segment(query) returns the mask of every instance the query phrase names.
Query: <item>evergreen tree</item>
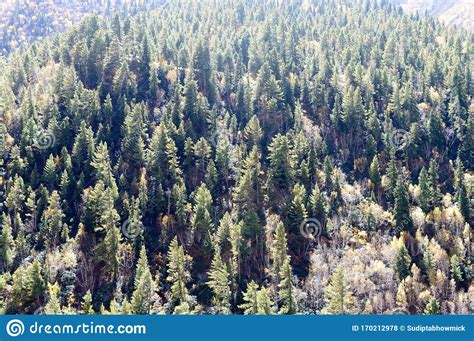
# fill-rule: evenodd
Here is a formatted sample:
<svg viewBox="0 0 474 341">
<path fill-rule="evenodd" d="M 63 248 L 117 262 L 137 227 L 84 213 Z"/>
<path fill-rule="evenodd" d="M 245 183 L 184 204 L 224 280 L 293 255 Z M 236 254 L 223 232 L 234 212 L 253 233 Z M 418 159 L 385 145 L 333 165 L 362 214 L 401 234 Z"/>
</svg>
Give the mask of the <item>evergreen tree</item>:
<svg viewBox="0 0 474 341">
<path fill-rule="evenodd" d="M 64 226 L 62 221 L 64 217 L 64 214 L 61 208 L 60 200 L 59 195 L 57 191 L 53 191 L 48 201 L 48 208 L 44 211 L 41 222 L 41 230 L 45 239 L 46 243 L 49 248 L 53 248 L 60 242 L 61 238 L 61 234 L 66 227 Z"/>
<path fill-rule="evenodd" d="M 406 231 L 412 234 L 414 234 L 413 230 L 414 226 L 413 221 L 410 215 L 410 209 L 409 194 L 408 189 L 404 180 L 400 179 L 397 186 L 395 194 L 395 204 L 394 213 L 396 224 L 397 232 Z"/>
<path fill-rule="evenodd" d="M 60 304 L 59 297 L 58 297 L 60 289 L 59 285 L 56 283 L 54 284 L 48 284 L 48 294 L 49 298 L 44 310 L 45 314 L 50 315 L 57 315 L 61 314 L 61 308 Z"/>
<path fill-rule="evenodd" d="M 427 173 L 424 167 L 423 167 L 420 173 L 419 178 L 419 183 L 420 191 L 418 199 L 420 206 L 425 213 L 426 213 L 430 212 L 432 208 L 431 203 L 431 194 L 429 186 L 429 182 Z"/>
<path fill-rule="evenodd" d="M 377 195 L 378 199 L 379 197 L 381 182 L 381 178 L 378 159 L 377 154 L 373 159 L 370 166 L 369 171 L 369 178 L 371 182 L 373 190 L 373 192 Z"/>
<path fill-rule="evenodd" d="M 291 257 L 287 256 L 284 262 L 280 271 L 279 275 L 281 279 L 278 285 L 278 296 L 281 303 L 279 314 L 295 314 L 298 310 L 296 298 L 296 288 L 293 281 L 293 277 L 291 268 L 290 263 L 290 258 Z"/>
<path fill-rule="evenodd" d="M 295 170 L 294 171 L 295 163 L 293 152 L 287 137 L 284 135 L 277 134 L 274 138 L 268 148 L 269 152 L 270 167 L 269 174 L 269 184 L 276 190 L 290 187 L 293 181 Z"/>
<path fill-rule="evenodd" d="M 248 284 L 247 289 L 247 291 L 243 293 L 243 301 L 246 302 L 240 305 L 239 304 L 239 308 L 243 310 L 245 315 L 254 315 L 258 313 L 258 301 L 257 296 L 259 287 L 258 286 L 254 281 L 252 281 Z"/>
<path fill-rule="evenodd" d="M 404 244 L 397 251 L 395 258 L 395 262 L 394 266 L 400 280 L 401 281 L 402 281 L 411 274 L 411 271 L 410 271 L 412 260 Z"/>
<path fill-rule="evenodd" d="M 433 160 L 431 160 L 428 172 L 428 177 L 431 197 L 431 201 L 432 207 L 439 207 L 441 206 L 442 196 L 439 188 L 438 181 L 438 168 L 436 162 Z"/>
<path fill-rule="evenodd" d="M 57 180 L 56 169 L 56 165 L 52 154 L 50 154 L 50 155 L 46 162 L 43 173 L 44 180 L 50 189 L 53 188 L 53 187 Z"/>
<path fill-rule="evenodd" d="M 168 257 L 168 275 L 167 280 L 171 285 L 171 290 L 169 299 L 175 306 L 175 310 L 184 307 L 184 305 L 188 305 L 189 295 L 186 286 L 189 279 L 189 274 L 186 268 L 186 261 L 183 246 L 179 246 L 178 243 L 177 238 L 174 238 L 169 246 Z"/>
<path fill-rule="evenodd" d="M 271 299 L 270 294 L 268 289 L 264 287 L 262 287 L 257 293 L 257 314 L 262 315 L 269 315 L 273 314 L 273 305 L 274 305 Z"/>
<path fill-rule="evenodd" d="M 7 269 L 12 265 L 14 252 L 14 242 L 12 234 L 11 220 L 9 216 L 3 213 L 1 219 L 2 224 L 1 225 L 2 228 L 0 236 L 0 257 L 2 265 L 2 269 L 5 271 Z"/>
<path fill-rule="evenodd" d="M 134 314 L 149 314 L 151 310 L 153 303 L 152 299 L 154 290 L 155 290 L 153 278 L 150 271 L 147 258 L 146 253 L 144 246 L 142 246 L 140 253 L 140 257 L 138 261 L 137 266 L 135 278 L 135 289 L 132 296 L 131 303 L 131 309 Z"/>
<path fill-rule="evenodd" d="M 102 246 L 103 248 L 103 259 L 106 264 L 106 272 L 110 275 L 112 280 L 115 280 L 118 274 L 119 262 L 119 249 L 121 242 L 121 234 L 117 224 L 120 218 L 117 212 L 113 206 L 113 200 L 110 196 L 108 199 L 108 204 L 107 208 L 103 217 L 103 229 L 105 230 L 105 234 Z"/>
<path fill-rule="evenodd" d="M 306 220 L 308 216 L 306 206 L 305 204 L 306 200 L 306 192 L 305 187 L 300 184 L 296 184 L 293 189 L 292 194 L 293 197 L 288 211 L 288 226 L 294 231 L 296 231 L 302 223 Z"/>
<path fill-rule="evenodd" d="M 44 294 L 46 289 L 46 285 L 43 277 L 42 270 L 42 266 L 38 259 L 35 259 L 31 265 L 28 269 L 28 289 L 30 297 L 35 300 L 39 303 Z"/>
<path fill-rule="evenodd" d="M 461 267 L 461 263 L 459 258 L 457 255 L 453 255 L 450 260 L 450 270 L 451 276 L 455 281 L 457 284 L 461 284 L 463 281 L 463 277 Z"/>
<path fill-rule="evenodd" d="M 425 308 L 424 313 L 426 315 L 437 315 L 441 313 L 439 305 L 435 297 L 431 297 Z"/>
<path fill-rule="evenodd" d="M 288 249 L 287 243 L 286 232 L 283 223 L 279 222 L 276 227 L 275 232 L 273 238 L 273 244 L 271 249 L 271 253 L 272 265 L 271 272 L 279 282 L 280 277 L 279 277 L 283 267 L 287 258 L 287 247 Z"/>
<path fill-rule="evenodd" d="M 81 314 L 86 315 L 94 315 L 95 313 L 92 303 L 92 295 L 89 289 L 84 296 L 82 301 L 81 308 Z"/>
<path fill-rule="evenodd" d="M 386 197 L 387 201 L 393 203 L 395 202 L 397 184 L 399 180 L 399 173 L 397 167 L 395 154 L 392 150 L 390 159 L 387 167 L 386 174 L 388 181 L 387 180 Z"/>
<path fill-rule="evenodd" d="M 469 194 L 466 187 L 465 183 L 464 174 L 464 170 L 463 163 L 458 156 L 457 162 L 456 173 L 455 177 L 456 183 L 455 182 L 456 194 L 456 200 L 460 210 L 466 222 L 470 222 L 470 207 Z"/>
<path fill-rule="evenodd" d="M 332 276 L 329 284 L 326 288 L 325 293 L 325 298 L 327 305 L 324 307 L 323 312 L 329 314 L 349 314 L 353 311 L 354 297 L 352 293 L 351 289 L 348 283 L 346 282 L 344 274 L 345 270 L 343 266 L 339 265 L 336 269 Z"/>
<path fill-rule="evenodd" d="M 210 193 L 205 184 L 201 184 L 201 186 L 196 191 L 194 200 L 195 204 L 193 208 L 192 225 L 193 225 L 194 237 L 195 240 L 202 249 L 203 252 L 208 254 L 212 250 L 210 249 L 211 243 L 211 231 L 213 226 L 211 216 L 211 210 L 212 198 Z"/>
<path fill-rule="evenodd" d="M 231 294 L 230 285 L 229 274 L 225 265 L 222 261 L 221 257 L 217 251 L 213 259 L 209 273 L 209 280 L 207 283 L 213 292 L 214 293 L 213 300 L 213 306 L 218 314 L 230 314 L 230 302 Z"/>
</svg>

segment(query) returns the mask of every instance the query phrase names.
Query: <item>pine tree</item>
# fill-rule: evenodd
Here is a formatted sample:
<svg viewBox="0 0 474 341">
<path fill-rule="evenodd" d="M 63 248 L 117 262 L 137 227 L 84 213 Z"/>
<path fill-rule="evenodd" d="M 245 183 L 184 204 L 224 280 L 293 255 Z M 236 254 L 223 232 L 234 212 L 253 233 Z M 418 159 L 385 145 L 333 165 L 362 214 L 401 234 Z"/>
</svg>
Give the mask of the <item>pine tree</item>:
<svg viewBox="0 0 474 341">
<path fill-rule="evenodd" d="M 206 184 L 210 192 L 212 197 L 218 197 L 219 193 L 219 187 L 217 170 L 215 166 L 215 164 L 213 160 L 209 161 L 207 169 L 205 179 Z"/>
<path fill-rule="evenodd" d="M 399 179 L 399 172 L 397 168 L 396 161 L 395 152 L 391 150 L 391 156 L 387 167 L 386 174 L 388 181 L 387 180 L 386 197 L 387 201 L 391 203 L 395 203 L 396 197 L 397 183 L 398 185 Z"/>
<path fill-rule="evenodd" d="M 331 160 L 328 155 L 327 157 L 326 155 L 324 162 L 324 180 L 325 188 L 328 193 L 331 193 L 333 190 L 333 166 Z"/>
<path fill-rule="evenodd" d="M 124 137 L 121 144 L 122 158 L 123 163 L 128 165 L 127 169 L 131 170 L 131 177 L 136 176 L 136 172 L 140 169 L 144 158 L 143 124 L 143 120 L 146 109 L 143 103 L 135 105 L 132 110 L 129 110 L 125 118 L 123 125 L 123 131 Z"/>
<path fill-rule="evenodd" d="M 50 190 L 54 186 L 57 180 L 56 167 L 56 165 L 52 154 L 50 154 L 50 155 L 46 162 L 43 173 L 44 180 Z"/>
<path fill-rule="evenodd" d="M 201 170 L 201 173 L 204 174 L 206 169 L 207 163 L 211 153 L 211 148 L 208 142 L 204 138 L 200 138 L 196 143 L 194 146 L 194 155 L 196 159 L 196 168 Z"/>
<path fill-rule="evenodd" d="M 35 300 L 38 304 L 45 293 L 46 287 L 42 272 L 42 266 L 38 259 L 35 259 L 28 269 L 28 289 L 30 297 Z"/>
<path fill-rule="evenodd" d="M 252 281 L 247 285 L 247 290 L 243 295 L 244 304 L 239 305 L 239 308 L 243 310 L 245 315 L 254 315 L 258 313 L 258 302 L 257 295 L 259 287 L 258 286 L 254 281 Z"/>
<path fill-rule="evenodd" d="M 441 314 L 440 308 L 438 303 L 435 297 L 431 297 L 425 308 L 424 313 L 426 315 L 436 315 Z"/>
<path fill-rule="evenodd" d="M 273 139 L 269 147 L 268 146 L 270 163 L 269 178 L 269 184 L 276 190 L 291 187 L 295 173 L 295 162 L 292 148 L 286 135 L 277 134 Z"/>
<path fill-rule="evenodd" d="M 14 252 L 14 242 L 12 234 L 11 220 L 9 216 L 3 213 L 1 219 L 2 224 L 1 225 L 2 228 L 0 236 L 0 258 L 3 271 L 7 270 L 12 265 Z"/>
<path fill-rule="evenodd" d="M 234 194 L 234 202 L 237 203 L 239 213 L 243 214 L 244 212 L 253 211 L 257 212 L 262 208 L 263 200 L 261 173 L 261 165 L 259 160 L 260 156 L 256 147 L 255 146 L 244 161 L 241 170 L 242 174 L 239 178 Z"/>
<path fill-rule="evenodd" d="M 291 268 L 290 263 L 290 258 L 291 257 L 287 256 L 283 265 L 280 271 L 279 275 L 281 279 L 278 285 L 278 296 L 281 303 L 279 314 L 295 314 L 298 310 L 296 298 L 296 288 L 293 282 L 293 277 Z"/>
<path fill-rule="evenodd" d="M 373 159 L 370 166 L 369 171 L 369 178 L 371 182 L 373 191 L 377 196 L 377 198 L 379 197 L 381 182 L 381 178 L 378 159 L 378 158 L 377 154 Z"/>
<path fill-rule="evenodd" d="M 198 97 L 198 88 L 194 73 L 191 68 L 186 72 L 186 76 L 184 86 L 184 119 L 192 121 L 192 125 L 199 133 L 204 125 L 204 120 L 199 116 Z"/>
<path fill-rule="evenodd" d="M 41 222 L 42 223 L 41 230 L 45 239 L 48 248 L 52 248 L 56 246 L 60 241 L 61 237 L 61 233 L 63 229 L 63 222 L 64 214 L 61 208 L 60 200 L 59 195 L 57 191 L 53 191 L 48 201 L 48 206 L 43 215 Z"/>
<path fill-rule="evenodd" d="M 92 303 L 92 295 L 90 291 L 89 289 L 84 296 L 82 304 L 81 305 L 81 314 L 86 315 L 94 315 L 95 313 Z"/>
<path fill-rule="evenodd" d="M 412 260 L 404 244 L 397 251 L 395 258 L 395 261 L 394 268 L 397 273 L 400 280 L 401 281 L 402 281 L 411 274 L 411 270 L 410 272 Z"/>
<path fill-rule="evenodd" d="M 438 181 L 438 168 L 436 162 L 433 160 L 431 160 L 428 172 L 428 179 L 431 197 L 431 205 L 433 208 L 436 207 L 441 207 L 442 195 L 439 188 Z"/>
<path fill-rule="evenodd" d="M 395 194 L 395 204 L 394 213 L 398 235 L 402 231 L 406 231 L 412 234 L 414 234 L 413 230 L 414 226 L 413 221 L 410 215 L 410 209 L 409 194 L 408 189 L 404 180 L 400 179 L 397 186 Z"/>
<path fill-rule="evenodd" d="M 113 282 L 115 280 L 118 274 L 119 260 L 119 249 L 122 237 L 119 229 L 117 225 L 120 218 L 117 212 L 113 206 L 113 198 L 109 197 L 107 200 L 107 208 L 103 217 L 103 228 L 105 232 L 105 235 L 102 246 L 102 251 L 103 259 L 106 265 L 105 270 L 110 276 Z"/>
<path fill-rule="evenodd" d="M 292 190 L 292 198 L 288 212 L 287 217 L 288 225 L 291 231 L 296 231 L 299 227 L 308 217 L 308 215 L 305 202 L 306 202 L 306 191 L 303 185 L 297 183 Z"/>
<path fill-rule="evenodd" d="M 244 130 L 244 136 L 247 144 L 247 148 L 249 151 L 256 147 L 259 149 L 261 148 L 261 142 L 263 134 L 261 129 L 259 120 L 258 120 L 257 116 L 254 115 L 249 121 L 246 126 Z"/>
<path fill-rule="evenodd" d="M 5 206 L 16 215 L 17 212 L 21 212 L 24 203 L 25 197 L 24 191 L 25 191 L 23 178 L 21 176 L 15 175 L 13 179 L 13 185 L 7 190 L 7 194 L 5 200 Z"/>
<path fill-rule="evenodd" d="M 451 276 L 455 281 L 457 284 L 461 284 L 463 281 L 463 277 L 461 267 L 461 263 L 459 258 L 457 255 L 453 255 L 450 260 L 450 270 Z"/>
<path fill-rule="evenodd" d="M 262 286 L 262 287 L 257 293 L 257 314 L 262 315 L 269 315 L 273 314 L 273 305 L 274 305 L 271 299 L 270 294 L 268 289 Z"/>
<path fill-rule="evenodd" d="M 189 297 L 188 296 L 188 290 L 186 286 L 189 279 L 189 274 L 186 268 L 186 260 L 183 247 L 178 245 L 177 237 L 175 237 L 170 244 L 168 254 L 168 275 L 167 280 L 171 285 L 171 290 L 169 299 L 175 306 L 175 310 L 180 306 L 178 305 L 188 304 Z"/>
<path fill-rule="evenodd" d="M 276 227 L 275 232 L 273 236 L 273 242 L 271 250 L 271 255 L 272 263 L 271 272 L 275 277 L 278 283 L 280 279 L 280 274 L 287 258 L 287 248 L 288 248 L 285 228 L 283 223 L 279 222 Z"/>
<path fill-rule="evenodd" d="M 192 224 L 194 232 L 194 236 L 195 240 L 200 246 L 202 250 L 205 254 L 209 254 L 211 251 L 211 230 L 213 226 L 211 216 L 211 210 L 212 198 L 210 193 L 205 184 L 201 184 L 201 186 L 197 190 L 194 199 L 195 203 L 193 209 Z"/>
<path fill-rule="evenodd" d="M 344 274 L 345 270 L 343 266 L 339 265 L 336 269 L 332 276 L 329 284 L 326 288 L 325 293 L 325 299 L 327 304 L 322 311 L 327 314 L 348 314 L 352 313 L 353 309 L 354 299 L 351 289 L 348 283 L 346 282 Z"/>
<path fill-rule="evenodd" d="M 231 306 L 230 305 L 231 292 L 229 274 L 225 265 L 222 261 L 221 257 L 217 251 L 213 259 L 209 273 L 209 280 L 207 283 L 213 292 L 213 306 L 218 314 L 229 314 Z"/>
<path fill-rule="evenodd" d="M 91 164 L 95 171 L 95 176 L 97 181 L 102 181 L 106 187 L 111 189 L 111 194 L 114 199 L 118 198 L 118 189 L 115 180 L 114 176 L 112 173 L 111 164 L 109 156 L 107 144 L 106 142 L 101 142 L 97 147 L 93 155 L 93 158 Z"/>
<path fill-rule="evenodd" d="M 470 207 L 469 194 L 466 187 L 465 183 L 464 174 L 464 170 L 463 163 L 458 156 L 455 178 L 456 198 L 457 203 L 462 214 L 466 222 L 470 222 Z"/>
<path fill-rule="evenodd" d="M 431 195 L 429 185 L 428 176 L 426 171 L 424 167 L 423 167 L 420 173 L 419 178 L 419 183 L 420 191 L 418 199 L 418 201 L 422 210 L 426 213 L 430 212 L 432 210 L 431 201 Z"/>
<path fill-rule="evenodd" d="M 135 278 L 135 289 L 132 295 L 131 304 L 131 309 L 134 314 L 149 314 L 151 310 L 153 303 L 153 295 L 155 288 L 155 283 L 151 274 L 148 263 L 145 247 L 143 245 L 140 252 L 140 257 L 137 266 Z"/>
<path fill-rule="evenodd" d="M 50 315 L 57 315 L 61 314 L 61 308 L 60 304 L 59 297 L 58 297 L 60 289 L 59 285 L 56 283 L 54 284 L 48 284 L 48 292 L 49 298 L 44 310 L 45 314 Z"/>
<path fill-rule="evenodd" d="M 308 216 L 318 220 L 323 225 L 326 221 L 327 209 L 326 200 L 319 188 L 316 184 L 310 196 L 308 206 Z"/>
</svg>

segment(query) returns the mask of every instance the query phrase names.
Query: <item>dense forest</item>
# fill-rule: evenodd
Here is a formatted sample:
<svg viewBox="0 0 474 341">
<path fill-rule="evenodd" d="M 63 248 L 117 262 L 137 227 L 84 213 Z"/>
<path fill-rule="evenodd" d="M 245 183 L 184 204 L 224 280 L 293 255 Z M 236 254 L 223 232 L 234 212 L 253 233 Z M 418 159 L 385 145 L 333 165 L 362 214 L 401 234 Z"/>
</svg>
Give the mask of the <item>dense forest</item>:
<svg viewBox="0 0 474 341">
<path fill-rule="evenodd" d="M 92 13 L 66 31 L 14 50 L 0 62 L 0 106 L 2 114 L 3 194 L 0 237 L 0 312 L 6 314 L 469 314 L 474 312 L 473 254 L 474 176 L 473 33 L 445 26 L 429 16 L 408 16 L 388 1 L 372 0 L 224 0 L 167 0 L 153 11 L 116 12 L 104 17 Z"/>
</svg>

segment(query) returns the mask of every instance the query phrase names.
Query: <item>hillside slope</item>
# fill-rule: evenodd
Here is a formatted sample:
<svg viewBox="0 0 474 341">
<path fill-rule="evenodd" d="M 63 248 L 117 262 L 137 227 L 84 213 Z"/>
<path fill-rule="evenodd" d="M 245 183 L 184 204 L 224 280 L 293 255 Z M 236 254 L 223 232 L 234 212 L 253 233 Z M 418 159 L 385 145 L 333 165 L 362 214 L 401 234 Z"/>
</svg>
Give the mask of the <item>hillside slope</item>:
<svg viewBox="0 0 474 341">
<path fill-rule="evenodd" d="M 348 314 L 471 314 L 474 295 L 473 272 L 474 124 L 472 46 L 473 33 L 448 28 L 432 18 L 408 16 L 386 1 L 370 0 L 170 0 L 156 10 L 113 16 L 88 15 L 64 32 L 16 50 L 0 60 L 0 104 L 4 181 L 0 181 L 0 210 L 0 313 L 19 314 L 47 313 L 82 314 Z"/>
<path fill-rule="evenodd" d="M 418 13 L 423 14 L 426 12 L 430 15 L 436 17 L 446 24 L 460 26 L 472 31 L 474 30 L 474 0 L 394 0 L 395 3 L 400 5 L 406 13 Z"/>
</svg>

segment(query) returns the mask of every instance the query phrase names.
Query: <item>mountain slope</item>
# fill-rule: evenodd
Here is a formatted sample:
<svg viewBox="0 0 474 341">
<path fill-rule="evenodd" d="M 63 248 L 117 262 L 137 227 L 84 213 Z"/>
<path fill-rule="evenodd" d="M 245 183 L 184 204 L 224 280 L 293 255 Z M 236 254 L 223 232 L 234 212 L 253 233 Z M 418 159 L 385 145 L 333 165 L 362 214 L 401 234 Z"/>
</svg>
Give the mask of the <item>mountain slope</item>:
<svg viewBox="0 0 474 341">
<path fill-rule="evenodd" d="M 436 17 L 446 24 L 460 26 L 472 31 L 474 30 L 474 0 L 394 0 L 394 3 L 401 5 L 401 6 L 406 13 L 418 13 L 423 14 L 426 12 L 430 15 Z"/>
<path fill-rule="evenodd" d="M 388 314 L 400 311 L 413 314 L 467 314 L 474 295 L 473 259 L 474 124 L 472 52 L 472 32 L 449 29 L 432 18 L 408 16 L 382 0 L 317 0 L 170 0 L 154 11 L 112 16 L 89 15 L 65 32 L 43 39 L 0 59 L 0 103 L 4 181 L 0 225 L 0 313 L 20 314 L 45 313 L 180 314 L 274 313 L 283 314 Z"/>
</svg>

